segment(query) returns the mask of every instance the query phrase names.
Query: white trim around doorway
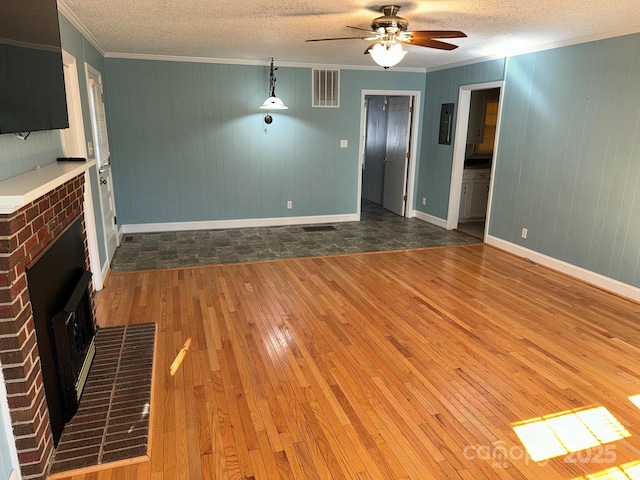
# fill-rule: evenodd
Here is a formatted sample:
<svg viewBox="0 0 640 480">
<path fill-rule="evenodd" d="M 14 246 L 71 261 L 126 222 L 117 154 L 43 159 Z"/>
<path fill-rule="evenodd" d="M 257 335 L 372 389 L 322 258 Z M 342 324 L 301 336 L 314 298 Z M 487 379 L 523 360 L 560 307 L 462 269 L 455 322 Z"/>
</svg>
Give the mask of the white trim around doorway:
<svg viewBox="0 0 640 480">
<path fill-rule="evenodd" d="M 500 126 L 502 114 L 504 87 L 504 81 L 489 82 L 462 86 L 459 89 L 454 145 L 452 170 L 446 228 L 450 230 L 457 228 L 458 224 L 465 156 L 471 97 L 472 91 L 500 88 L 499 107 L 494 148 L 494 154 L 490 177 L 490 186 L 483 242 L 486 242 L 489 229 L 492 197 L 493 193 L 494 177 L 499 142 Z"/>
<path fill-rule="evenodd" d="M 414 208 L 414 193 L 416 178 L 418 155 L 418 128 L 420 124 L 421 91 L 397 90 L 361 90 L 361 111 L 360 134 L 358 156 L 357 214 L 358 222 L 361 217 L 361 204 L 364 155 L 366 123 L 366 96 L 406 96 L 413 97 L 412 105 L 413 109 L 411 128 L 410 151 L 409 166 L 407 184 L 407 199 L 405 205 L 405 217 L 410 218 L 416 216 L 416 211 Z"/>
</svg>

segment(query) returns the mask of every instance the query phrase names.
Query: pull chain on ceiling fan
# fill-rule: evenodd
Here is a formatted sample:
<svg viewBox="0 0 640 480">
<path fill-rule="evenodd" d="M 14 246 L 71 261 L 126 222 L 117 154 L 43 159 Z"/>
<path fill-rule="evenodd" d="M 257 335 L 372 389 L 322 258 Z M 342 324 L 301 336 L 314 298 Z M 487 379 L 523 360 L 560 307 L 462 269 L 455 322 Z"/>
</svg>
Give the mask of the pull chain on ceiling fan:
<svg viewBox="0 0 640 480">
<path fill-rule="evenodd" d="M 314 39 L 306 40 L 310 42 L 345 40 L 351 40 L 356 39 L 372 41 L 371 45 L 365 50 L 364 54 L 370 54 L 376 63 L 386 68 L 396 65 L 403 58 L 406 53 L 402 48 L 403 43 L 416 46 L 450 51 L 455 49 L 459 46 L 437 39 L 454 38 L 463 38 L 467 35 L 460 31 L 436 30 L 408 31 L 408 21 L 397 15 L 400 9 L 399 5 L 389 5 L 381 8 L 383 15 L 374 19 L 369 30 L 357 27 L 347 26 L 356 31 L 366 32 L 368 35 L 345 37 Z"/>
</svg>

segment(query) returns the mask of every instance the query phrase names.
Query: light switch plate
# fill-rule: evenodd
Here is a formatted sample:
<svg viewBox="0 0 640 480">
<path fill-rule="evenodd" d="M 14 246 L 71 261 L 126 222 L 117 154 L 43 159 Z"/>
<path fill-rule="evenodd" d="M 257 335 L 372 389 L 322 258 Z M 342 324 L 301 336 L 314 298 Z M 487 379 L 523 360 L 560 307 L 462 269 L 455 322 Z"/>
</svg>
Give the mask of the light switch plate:
<svg viewBox="0 0 640 480">
<path fill-rule="evenodd" d="M 348 148 L 348 140 L 344 139 L 343 138 L 340 142 L 340 148 Z"/>
</svg>

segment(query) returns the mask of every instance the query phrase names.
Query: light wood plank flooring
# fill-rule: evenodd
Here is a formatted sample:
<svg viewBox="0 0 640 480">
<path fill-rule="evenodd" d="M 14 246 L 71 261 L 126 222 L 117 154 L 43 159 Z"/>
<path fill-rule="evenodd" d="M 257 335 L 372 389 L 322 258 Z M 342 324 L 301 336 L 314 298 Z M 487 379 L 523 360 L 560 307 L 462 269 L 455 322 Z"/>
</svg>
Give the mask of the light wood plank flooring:
<svg viewBox="0 0 640 480">
<path fill-rule="evenodd" d="M 640 306 L 482 244 L 388 253 L 364 254 L 121 274 L 112 274 L 97 301 L 100 325 L 158 322 L 158 373 L 154 393 L 151 462 L 71 478 L 75 480 L 142 479 L 298 479 L 570 479 L 640 460 L 640 410 L 628 397 L 640 394 Z M 632 436 L 602 446 L 538 463 L 526 457 L 511 425 L 531 418 L 604 405 Z M 170 367 L 189 339 L 191 344 L 174 376 Z"/>
</svg>

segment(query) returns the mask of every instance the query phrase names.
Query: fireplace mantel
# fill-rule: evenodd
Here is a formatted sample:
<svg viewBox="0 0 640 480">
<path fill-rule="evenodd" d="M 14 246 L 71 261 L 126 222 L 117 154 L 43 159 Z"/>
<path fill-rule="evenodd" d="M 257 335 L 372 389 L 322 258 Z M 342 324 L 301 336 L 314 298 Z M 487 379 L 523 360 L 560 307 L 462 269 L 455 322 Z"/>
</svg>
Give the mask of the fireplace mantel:
<svg viewBox="0 0 640 480">
<path fill-rule="evenodd" d="M 80 174 L 96 164 L 96 160 L 89 160 L 85 162 L 56 162 L 8 179 L 0 181 L 0 214 L 10 214 L 54 189 Z"/>
</svg>

